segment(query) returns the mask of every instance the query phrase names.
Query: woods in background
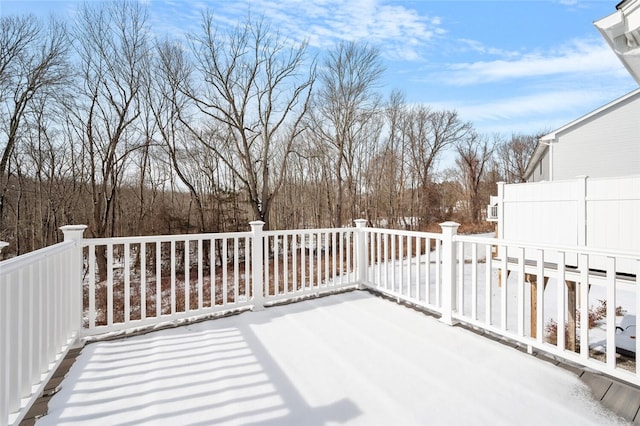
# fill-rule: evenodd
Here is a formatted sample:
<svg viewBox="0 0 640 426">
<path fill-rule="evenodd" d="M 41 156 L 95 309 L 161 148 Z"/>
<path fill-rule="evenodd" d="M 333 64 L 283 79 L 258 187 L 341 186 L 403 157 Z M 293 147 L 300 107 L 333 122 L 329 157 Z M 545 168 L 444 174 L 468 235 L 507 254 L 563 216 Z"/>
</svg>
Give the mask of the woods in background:
<svg viewBox="0 0 640 426">
<path fill-rule="evenodd" d="M 216 27 L 212 14 L 204 14 L 199 31 L 179 39 L 156 39 L 150 30 L 146 8 L 136 1 L 84 3 L 73 22 L 42 21 L 32 15 L 0 17 L 0 240 L 11 243 L 2 255 L 21 254 L 60 241 L 59 227 L 66 224 L 88 224 L 90 237 L 246 230 L 250 220 L 261 219 L 272 229 L 350 226 L 356 218 L 367 218 L 372 225 L 421 230 L 446 219 L 478 224 L 497 181 L 520 182 L 538 136 L 534 135 L 481 135 L 455 112 L 406 103 L 403 94 L 393 90 L 386 100 L 379 90 L 384 69 L 378 49 L 363 42 L 343 42 L 313 58 L 306 43 L 289 40 L 262 20 L 249 18 L 230 29 Z M 440 169 L 446 155 L 451 157 L 451 168 Z"/>
</svg>

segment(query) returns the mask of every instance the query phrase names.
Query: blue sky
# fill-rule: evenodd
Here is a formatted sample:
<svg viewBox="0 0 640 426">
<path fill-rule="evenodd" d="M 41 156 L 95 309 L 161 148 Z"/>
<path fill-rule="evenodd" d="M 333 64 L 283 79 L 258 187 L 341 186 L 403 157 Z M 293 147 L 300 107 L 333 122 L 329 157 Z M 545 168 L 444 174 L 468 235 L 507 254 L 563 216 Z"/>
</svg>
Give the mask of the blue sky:
<svg viewBox="0 0 640 426">
<path fill-rule="evenodd" d="M 187 31 L 197 31 L 202 10 L 210 8 L 223 26 L 245 18 L 249 9 L 253 15 L 263 14 L 274 28 L 296 40 L 308 39 L 313 52 L 321 54 L 341 40 L 364 40 L 380 48 L 387 68 L 381 90 L 386 93 L 398 88 L 405 93 L 407 102 L 425 104 L 438 109 L 456 109 L 464 121 L 471 121 L 480 132 L 489 134 L 534 133 L 559 127 L 621 96 L 638 87 L 593 25 L 593 21 L 613 13 L 618 0 L 458 1 L 392 0 L 142 0 L 149 8 L 152 28 L 159 36 L 174 35 L 179 38 Z M 29 12 L 42 16 L 52 12 L 63 17 L 72 17 L 78 1 L 30 1 L 0 0 L 1 15 Z"/>
</svg>

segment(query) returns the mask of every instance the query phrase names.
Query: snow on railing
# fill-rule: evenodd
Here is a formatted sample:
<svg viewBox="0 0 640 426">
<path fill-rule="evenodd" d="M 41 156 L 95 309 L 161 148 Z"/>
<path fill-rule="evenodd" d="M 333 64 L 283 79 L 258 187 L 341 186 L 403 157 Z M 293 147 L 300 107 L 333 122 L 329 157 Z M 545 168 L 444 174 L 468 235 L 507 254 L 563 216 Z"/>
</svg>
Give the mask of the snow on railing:
<svg viewBox="0 0 640 426">
<path fill-rule="evenodd" d="M 0 424 L 18 424 L 41 392 L 57 367 L 76 340 L 79 331 L 81 306 L 80 295 L 80 253 L 77 242 L 81 237 L 84 226 L 70 226 L 61 228 L 65 235 L 65 242 L 0 262 L 0 387 Z"/>
</svg>

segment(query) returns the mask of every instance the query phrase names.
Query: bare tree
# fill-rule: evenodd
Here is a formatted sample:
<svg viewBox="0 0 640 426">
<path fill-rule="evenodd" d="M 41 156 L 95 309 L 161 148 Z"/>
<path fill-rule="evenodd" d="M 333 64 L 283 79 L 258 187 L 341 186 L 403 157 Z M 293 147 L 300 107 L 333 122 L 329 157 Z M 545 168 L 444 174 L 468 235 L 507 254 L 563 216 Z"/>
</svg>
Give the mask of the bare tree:
<svg viewBox="0 0 640 426">
<path fill-rule="evenodd" d="M 536 144 L 541 134 L 534 135 L 512 134 L 510 140 L 500 143 L 497 147 L 497 159 L 504 178 L 507 183 L 520 183 L 526 181 L 525 174 L 526 168 L 536 146 Z"/>
<path fill-rule="evenodd" d="M 456 148 L 458 155 L 456 162 L 460 173 L 462 186 L 467 204 L 467 208 L 470 221 L 477 224 L 481 219 L 480 213 L 483 205 L 488 204 L 488 194 L 485 201 L 482 192 L 482 186 L 485 175 L 492 159 L 495 144 L 488 137 L 479 135 L 472 131 L 465 137 L 456 142 Z"/>
<path fill-rule="evenodd" d="M 255 217 L 265 222 L 268 229 L 270 222 L 269 215 L 276 195 L 283 183 L 289 158 L 296 140 L 304 130 L 303 118 L 307 113 L 311 91 L 315 77 L 314 64 L 306 62 L 307 43 L 295 44 L 281 36 L 262 21 L 246 20 L 227 33 L 216 29 L 211 13 L 203 16 L 201 33 L 191 37 L 197 72 L 195 78 L 201 78 L 200 83 L 184 89 L 194 101 L 199 110 L 209 121 L 207 128 L 197 128 L 192 121 L 182 116 L 183 123 L 187 124 L 203 146 L 215 152 L 246 191 Z"/>
<path fill-rule="evenodd" d="M 187 117 L 190 105 L 190 98 L 184 94 L 184 87 L 188 87 L 188 79 L 192 72 L 192 68 L 187 58 L 182 45 L 169 40 L 165 40 L 156 44 L 155 53 L 145 86 L 145 101 L 153 117 L 156 127 L 154 133 L 157 133 L 168 156 L 168 160 L 181 183 L 187 188 L 196 207 L 199 231 L 204 232 L 208 230 L 205 224 L 203 194 L 198 190 L 196 182 L 191 179 L 193 169 L 199 169 L 201 163 L 195 158 L 201 149 L 194 141 L 194 137 L 181 122 L 181 117 Z"/>
<path fill-rule="evenodd" d="M 85 170 L 92 202 L 92 212 L 90 230 L 92 237 L 105 237 L 113 235 L 119 186 L 123 179 L 130 153 L 145 144 L 135 124 L 141 113 L 139 101 L 145 69 L 143 60 L 149 52 L 145 10 L 137 2 L 120 0 L 96 5 L 85 3 L 79 10 L 75 24 L 75 45 L 79 59 L 80 80 L 77 89 L 77 103 L 74 108 L 77 134 L 82 141 L 84 160 L 88 163 Z M 101 252 L 97 254 L 100 277 L 105 277 L 105 261 Z"/>
<path fill-rule="evenodd" d="M 351 42 L 343 42 L 330 52 L 324 61 L 319 74 L 320 88 L 314 103 L 313 114 L 313 126 L 316 138 L 334 164 L 333 169 L 335 176 L 336 193 L 333 226 L 341 226 L 345 221 L 343 206 L 346 192 L 350 197 L 350 219 L 354 219 L 357 183 L 354 174 L 361 159 L 357 157 L 358 152 L 371 148 L 365 145 L 372 142 L 371 138 L 379 132 L 377 125 L 381 122 L 375 120 L 379 112 L 380 97 L 375 91 L 384 70 L 378 49 L 363 43 Z"/>
<path fill-rule="evenodd" d="M 440 203 L 432 198 L 437 194 L 433 179 L 434 168 L 440 155 L 449 147 L 461 141 L 468 139 L 473 130 L 470 123 L 461 121 L 456 111 L 433 111 L 429 108 L 424 106 L 417 106 L 406 110 L 403 120 L 403 133 L 407 140 L 412 178 L 414 183 L 416 196 L 412 198 L 412 211 L 414 215 L 420 217 L 424 225 L 430 221 L 433 215 L 439 212 Z M 419 207 L 420 211 L 416 211 Z"/>
<path fill-rule="evenodd" d="M 57 87 L 67 83 L 69 74 L 68 61 L 68 40 L 64 25 L 52 19 L 46 26 L 33 15 L 0 17 L 0 130 L 2 134 L 0 141 L 0 238 L 2 235 L 5 201 L 10 172 L 10 161 L 18 143 L 25 120 L 35 98 L 51 94 Z"/>
</svg>

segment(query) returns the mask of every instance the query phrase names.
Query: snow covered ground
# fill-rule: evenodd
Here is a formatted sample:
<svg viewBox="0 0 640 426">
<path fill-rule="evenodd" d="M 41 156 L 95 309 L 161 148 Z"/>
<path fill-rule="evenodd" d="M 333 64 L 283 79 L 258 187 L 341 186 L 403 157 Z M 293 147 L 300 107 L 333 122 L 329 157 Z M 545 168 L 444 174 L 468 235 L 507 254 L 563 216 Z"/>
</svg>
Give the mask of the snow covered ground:
<svg viewBox="0 0 640 426">
<path fill-rule="evenodd" d="M 49 414 L 38 421 L 38 425 L 90 424 L 129 425 L 150 424 L 213 425 L 315 425 L 338 424 L 361 425 L 486 424 L 575 424 L 588 425 L 625 424 L 622 420 L 592 400 L 588 388 L 569 372 L 458 327 L 448 327 L 434 318 L 363 292 L 352 292 L 118 340 L 94 343 L 86 346 L 62 384 L 62 389 L 49 402 Z"/>
</svg>

